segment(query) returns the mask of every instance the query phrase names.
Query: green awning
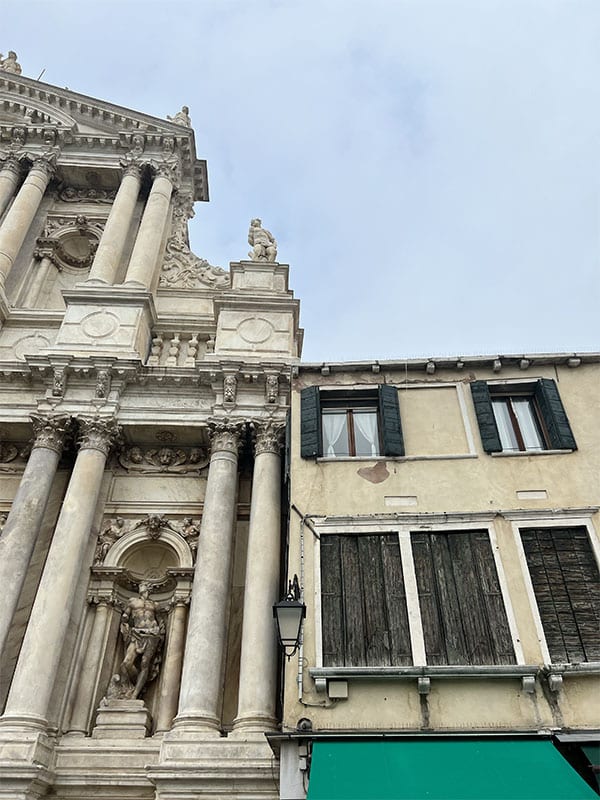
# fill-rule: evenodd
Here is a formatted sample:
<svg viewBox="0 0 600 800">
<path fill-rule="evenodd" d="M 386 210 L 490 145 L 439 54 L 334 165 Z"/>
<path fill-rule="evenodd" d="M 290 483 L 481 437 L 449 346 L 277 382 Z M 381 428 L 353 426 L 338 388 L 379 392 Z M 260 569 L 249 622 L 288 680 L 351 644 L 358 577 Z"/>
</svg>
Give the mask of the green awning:
<svg viewBox="0 0 600 800">
<path fill-rule="evenodd" d="M 496 739 L 446 740 L 314 741 L 307 800 L 599 800 L 597 795 L 548 740 L 500 740 Z"/>
</svg>

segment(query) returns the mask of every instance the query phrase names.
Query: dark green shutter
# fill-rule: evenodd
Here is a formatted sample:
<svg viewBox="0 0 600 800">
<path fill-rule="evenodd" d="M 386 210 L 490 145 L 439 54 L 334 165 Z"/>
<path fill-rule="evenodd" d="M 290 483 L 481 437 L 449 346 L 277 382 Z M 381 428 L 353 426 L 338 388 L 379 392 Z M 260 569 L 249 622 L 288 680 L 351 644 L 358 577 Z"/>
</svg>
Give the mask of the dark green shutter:
<svg viewBox="0 0 600 800">
<path fill-rule="evenodd" d="M 291 432 L 291 413 L 289 409 L 286 414 L 285 433 L 284 464 L 284 481 L 289 481 L 290 473 L 290 464 Z"/>
<path fill-rule="evenodd" d="M 381 427 L 382 453 L 385 456 L 404 456 L 405 452 L 400 417 L 398 394 L 397 387 L 390 385 L 381 385 L 378 387 L 379 395 L 379 411 Z"/>
<path fill-rule="evenodd" d="M 502 451 L 502 447 L 498 431 L 493 412 L 489 389 L 486 381 L 474 381 L 470 385 L 474 406 L 479 428 L 483 448 L 485 452 L 489 453 Z"/>
<path fill-rule="evenodd" d="M 549 437 L 549 448 L 554 449 L 563 449 L 576 450 L 577 446 L 554 380 L 544 378 L 539 380 L 536 386 L 535 396 Z"/>
<path fill-rule="evenodd" d="M 315 386 L 305 388 L 301 390 L 301 458 L 312 458 L 322 455 L 321 419 L 319 387 Z"/>
</svg>

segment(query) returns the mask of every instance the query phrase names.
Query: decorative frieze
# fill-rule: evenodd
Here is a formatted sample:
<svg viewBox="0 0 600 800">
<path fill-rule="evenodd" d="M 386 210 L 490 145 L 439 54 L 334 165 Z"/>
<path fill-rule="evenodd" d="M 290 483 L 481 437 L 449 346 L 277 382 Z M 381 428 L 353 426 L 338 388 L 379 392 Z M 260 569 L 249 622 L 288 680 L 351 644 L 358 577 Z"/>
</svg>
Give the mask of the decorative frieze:
<svg viewBox="0 0 600 800">
<path fill-rule="evenodd" d="M 118 459 L 121 466 L 130 472 L 159 473 L 184 474 L 190 472 L 197 472 L 206 467 L 208 463 L 208 456 L 204 449 L 196 447 L 184 450 L 180 448 L 167 447 L 143 449 L 138 446 L 133 446 L 120 453 Z"/>
<path fill-rule="evenodd" d="M 85 188 L 65 187 L 59 192 L 58 199 L 64 202 L 83 203 L 112 203 L 116 195 L 116 190 L 108 190 L 92 188 Z"/>
</svg>

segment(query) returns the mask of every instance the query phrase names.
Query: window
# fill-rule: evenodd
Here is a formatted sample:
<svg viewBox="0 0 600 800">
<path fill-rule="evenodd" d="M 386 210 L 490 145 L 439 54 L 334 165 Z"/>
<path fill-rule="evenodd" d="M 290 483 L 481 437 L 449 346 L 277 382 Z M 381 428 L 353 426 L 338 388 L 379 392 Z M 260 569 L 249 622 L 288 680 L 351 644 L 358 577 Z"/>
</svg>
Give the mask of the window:
<svg viewBox="0 0 600 800">
<path fill-rule="evenodd" d="M 575 663 L 600 660 L 600 576 L 587 529 L 583 527 L 566 528 L 521 529 L 520 535 L 550 658 L 553 663 Z"/>
<path fill-rule="evenodd" d="M 327 666 L 409 666 L 413 664 L 446 665 L 515 664 L 515 655 L 488 531 L 437 532 L 406 533 L 408 547 L 401 547 L 399 533 L 376 534 L 329 534 L 321 536 L 321 581 L 323 664 Z M 416 590 L 406 590 L 405 575 L 416 577 Z"/>
<path fill-rule="evenodd" d="M 476 381 L 471 384 L 471 391 L 484 450 L 489 453 L 496 452 L 532 452 L 557 449 L 576 450 L 576 443 L 555 382 L 549 378 L 536 381 L 510 384 L 489 384 L 484 381 Z"/>
<path fill-rule="evenodd" d="M 404 456 L 404 449 L 399 410 L 398 392 L 395 386 L 381 385 L 370 389 L 322 390 L 318 387 L 309 387 L 302 390 L 301 399 L 301 454 L 303 458 L 320 457 L 353 457 Z"/>
</svg>

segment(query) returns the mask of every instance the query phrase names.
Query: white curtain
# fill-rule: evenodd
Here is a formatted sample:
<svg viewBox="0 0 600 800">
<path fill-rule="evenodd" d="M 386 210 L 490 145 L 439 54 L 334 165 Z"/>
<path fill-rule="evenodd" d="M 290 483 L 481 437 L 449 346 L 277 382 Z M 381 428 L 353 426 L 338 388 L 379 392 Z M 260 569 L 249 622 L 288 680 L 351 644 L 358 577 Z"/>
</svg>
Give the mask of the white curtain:
<svg viewBox="0 0 600 800">
<path fill-rule="evenodd" d="M 378 456 L 378 437 L 377 414 L 373 412 L 355 412 L 353 416 L 355 425 L 370 445 L 372 456 Z"/>
<path fill-rule="evenodd" d="M 525 446 L 526 450 L 544 450 L 544 444 L 536 424 L 535 417 L 535 413 L 530 399 L 512 399 L 513 408 L 518 421 L 521 433 Z"/>
<path fill-rule="evenodd" d="M 506 451 L 519 451 L 518 442 L 514 432 L 507 405 L 506 400 L 494 400 L 492 404 L 495 420 L 498 428 L 502 449 Z"/>
<path fill-rule="evenodd" d="M 341 413 L 323 414 L 322 419 L 324 439 L 325 456 L 336 456 L 335 447 L 342 434 L 346 427 L 346 412 Z M 346 450 L 347 453 L 347 445 Z"/>
</svg>

